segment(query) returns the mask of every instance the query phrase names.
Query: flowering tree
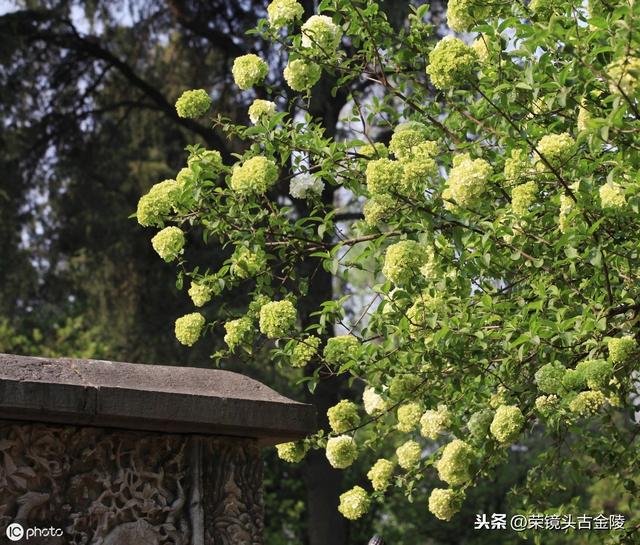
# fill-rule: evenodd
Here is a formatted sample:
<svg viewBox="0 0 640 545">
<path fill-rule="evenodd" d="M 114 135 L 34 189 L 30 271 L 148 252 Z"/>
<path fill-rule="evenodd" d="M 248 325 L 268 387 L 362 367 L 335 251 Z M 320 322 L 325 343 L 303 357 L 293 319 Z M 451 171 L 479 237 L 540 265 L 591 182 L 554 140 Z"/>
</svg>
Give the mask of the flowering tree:
<svg viewBox="0 0 640 545">
<path fill-rule="evenodd" d="M 253 53 L 236 58 L 231 72 L 239 89 L 261 92 L 248 111 L 252 126 L 238 126 L 217 115 L 213 125 L 248 145 L 233 165 L 224 164 L 218 151 L 191 146 L 186 167 L 141 198 L 136 215 L 141 225 L 161 228 L 151 242 L 162 259 L 179 264 L 178 278 L 199 310 L 176 320 L 177 340 L 190 347 L 206 332 L 223 332 L 229 352 L 250 352 L 257 343 L 272 342 L 274 364 L 307 370 L 301 377 L 312 391 L 326 377 L 346 376 L 362 396 L 342 400 L 327 413 L 329 428 L 302 442 L 278 445 L 280 458 L 296 464 L 311 448 L 324 449 L 332 467 L 347 468 L 360 456 L 393 444 L 396 454 L 376 460 L 361 484 L 342 494 L 339 509 L 347 519 L 358 519 L 393 486 L 410 496 L 427 473 L 436 473 L 443 484 L 429 492 L 428 508 L 437 518 L 449 521 L 463 504 L 466 490 L 500 470 L 513 445 L 535 437 L 547 445 L 521 487 L 523 510 L 558 508 L 556 490 L 575 481 L 613 479 L 635 497 L 640 459 L 635 418 L 640 265 L 638 227 L 640 147 L 640 7 L 622 0 L 580 2 L 535 0 L 530 3 L 449 1 L 447 26 L 463 36 L 435 39 L 426 4 L 414 9 L 399 34 L 372 0 L 322 0 L 315 14 L 302 23 L 303 9 L 295 0 L 274 0 L 254 33 L 272 41 L 289 60 L 281 78 L 272 74 L 266 61 Z M 335 92 L 348 90 L 349 102 L 343 113 L 341 137 L 326 135 L 322 124 L 305 110 L 323 73 L 335 79 Z M 218 271 L 188 260 L 188 239 L 194 231 L 229 246 L 229 258 Z M 300 319 L 319 269 L 334 275 L 335 296 Z M 207 115 L 212 101 L 205 90 L 186 91 L 175 104 L 179 116 L 190 118 Z M 251 294 L 251 304 L 238 316 L 215 307 L 216 295 L 239 286 Z M 634 539 L 639 519 L 614 539 Z M 288 104 L 278 90 L 285 84 L 298 95 Z"/>
</svg>

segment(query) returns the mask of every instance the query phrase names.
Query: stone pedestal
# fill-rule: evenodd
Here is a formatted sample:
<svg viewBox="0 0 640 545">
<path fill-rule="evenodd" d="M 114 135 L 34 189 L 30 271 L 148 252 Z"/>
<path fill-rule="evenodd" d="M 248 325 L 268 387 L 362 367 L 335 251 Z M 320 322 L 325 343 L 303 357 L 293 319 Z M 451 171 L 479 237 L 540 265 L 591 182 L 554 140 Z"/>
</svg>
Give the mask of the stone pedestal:
<svg viewBox="0 0 640 545">
<path fill-rule="evenodd" d="M 23 531 L 26 535 L 16 543 L 92 545 L 259 545 L 263 543 L 262 466 L 260 447 L 301 437 L 314 429 L 314 413 L 310 406 L 291 401 L 257 382 L 231 372 L 190 368 L 151 366 L 98 361 L 58 360 L 0 355 L 0 543 L 11 543 L 6 528 L 13 538 Z"/>
</svg>

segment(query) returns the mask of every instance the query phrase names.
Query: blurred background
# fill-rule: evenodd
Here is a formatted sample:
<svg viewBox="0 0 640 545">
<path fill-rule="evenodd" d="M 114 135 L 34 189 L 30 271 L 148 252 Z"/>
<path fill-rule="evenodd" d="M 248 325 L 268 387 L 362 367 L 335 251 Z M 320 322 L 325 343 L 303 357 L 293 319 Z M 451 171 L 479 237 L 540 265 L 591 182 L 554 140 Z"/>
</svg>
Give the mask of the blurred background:
<svg viewBox="0 0 640 545">
<path fill-rule="evenodd" d="M 0 351 L 19 354 L 107 359 L 154 364 L 212 366 L 211 355 L 222 345 L 222 338 L 207 338 L 188 350 L 177 343 L 173 331 L 174 319 L 193 310 L 187 295 L 176 288 L 176 268 L 161 261 L 149 245 L 153 230 L 145 230 L 130 218 L 140 197 L 157 181 L 173 177 L 186 161 L 185 145 L 197 143 L 220 151 L 229 163 L 232 152 L 242 152 L 241 142 L 228 141 L 209 124 L 177 118 L 173 104 L 184 89 L 205 88 L 214 99 L 214 112 L 248 125 L 247 109 L 257 91 L 238 92 L 229 72 L 235 57 L 253 51 L 269 61 L 272 72 L 268 78 L 284 102 L 289 94 L 280 77 L 287 58 L 278 50 L 245 33 L 266 15 L 266 1 L 223 0 L 37 1 L 15 2 L 0 0 Z M 510 532 L 473 531 L 474 514 L 510 512 L 509 491 L 525 482 L 528 460 L 537 449 L 532 445 L 512 454 L 512 463 L 492 482 L 473 490 L 462 513 L 450 524 L 439 522 L 426 511 L 426 492 L 435 484 L 426 482 L 411 504 L 400 494 L 356 523 L 348 524 L 336 511 L 338 495 L 362 479 L 373 459 L 365 455 L 347 472 L 333 471 L 318 452 L 299 466 L 279 462 L 273 451 L 266 453 L 266 544 L 324 545 L 365 544 L 374 533 L 383 534 L 387 545 L 520 543 Z M 300 376 L 270 366 L 266 349 L 244 358 L 223 361 L 223 367 L 255 377 L 294 399 L 313 401 L 320 414 L 346 394 L 345 383 L 324 383 L 312 394 L 299 384 Z M 331 97 L 332 82 L 324 79 L 315 87 L 310 110 L 323 119 L 328 133 L 340 138 L 340 112 L 347 102 L 347 91 Z M 594 509 L 615 506 L 620 513 L 626 500 L 604 483 L 589 495 Z M 228 257 L 224 249 L 193 240 L 189 250 L 213 269 Z M 397 29 L 405 23 L 410 4 L 405 0 L 386 0 L 380 4 Z M 436 0 L 427 15 L 440 31 L 447 3 Z M 318 302 L 331 297 L 330 276 L 314 291 Z M 225 292 L 222 305 L 244 304 L 242 294 Z M 545 543 L 579 543 L 560 535 Z M 307 17 L 315 11 L 313 2 L 303 1 Z"/>
</svg>

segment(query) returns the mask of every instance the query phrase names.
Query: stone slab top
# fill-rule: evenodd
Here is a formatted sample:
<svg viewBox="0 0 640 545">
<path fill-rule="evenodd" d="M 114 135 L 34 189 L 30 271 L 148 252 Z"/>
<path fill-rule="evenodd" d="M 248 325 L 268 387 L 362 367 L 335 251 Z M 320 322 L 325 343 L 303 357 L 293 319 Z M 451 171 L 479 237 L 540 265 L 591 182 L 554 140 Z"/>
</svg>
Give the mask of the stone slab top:
<svg viewBox="0 0 640 545">
<path fill-rule="evenodd" d="M 57 359 L 0 354 L 0 419 L 22 420 L 176 433 L 193 433 L 257 438 L 264 445 L 296 440 L 316 430 L 314 407 L 288 399 L 258 381 L 234 372 L 199 368 L 136 364 L 97 360 Z"/>
</svg>

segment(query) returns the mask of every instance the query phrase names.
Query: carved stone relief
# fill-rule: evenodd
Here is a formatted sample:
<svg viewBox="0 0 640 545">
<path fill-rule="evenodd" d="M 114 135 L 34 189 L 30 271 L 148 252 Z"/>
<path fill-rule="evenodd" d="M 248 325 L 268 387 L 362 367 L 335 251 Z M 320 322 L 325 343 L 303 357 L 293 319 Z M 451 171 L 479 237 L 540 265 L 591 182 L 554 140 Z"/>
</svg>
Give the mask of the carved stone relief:
<svg viewBox="0 0 640 545">
<path fill-rule="evenodd" d="M 64 538 L 48 538 L 46 544 L 93 545 L 262 545 L 262 466 L 259 452 L 253 441 L 249 440 L 130 431 L 101 428 L 5 422 L 0 420 L 0 536 L 4 538 L 6 525 L 16 521 L 28 526 L 55 526 L 64 529 Z"/>
</svg>

